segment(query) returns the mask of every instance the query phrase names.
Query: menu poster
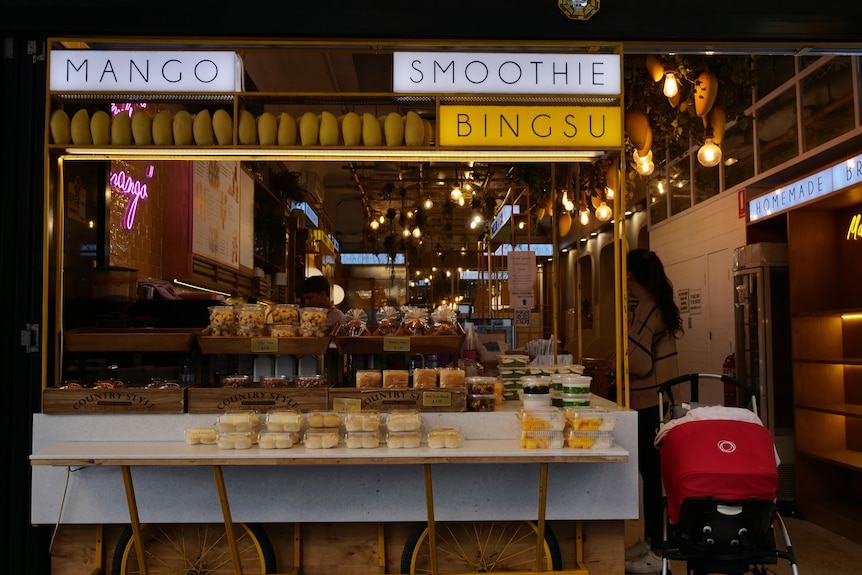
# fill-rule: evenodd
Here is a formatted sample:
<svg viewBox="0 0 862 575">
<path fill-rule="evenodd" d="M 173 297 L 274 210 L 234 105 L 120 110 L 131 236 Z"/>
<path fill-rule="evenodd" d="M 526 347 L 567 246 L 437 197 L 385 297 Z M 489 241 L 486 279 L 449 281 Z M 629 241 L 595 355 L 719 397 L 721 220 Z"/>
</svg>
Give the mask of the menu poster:
<svg viewBox="0 0 862 575">
<path fill-rule="evenodd" d="M 194 166 L 193 188 L 194 192 L 194 208 L 193 251 L 197 254 L 235 268 L 239 268 L 240 258 L 240 167 L 237 161 L 195 161 Z"/>
<path fill-rule="evenodd" d="M 241 266 L 250 269 L 254 267 L 254 201 L 255 185 L 253 177 L 243 170 L 240 170 L 240 225 L 239 229 L 240 235 L 240 243 L 239 262 Z"/>
</svg>

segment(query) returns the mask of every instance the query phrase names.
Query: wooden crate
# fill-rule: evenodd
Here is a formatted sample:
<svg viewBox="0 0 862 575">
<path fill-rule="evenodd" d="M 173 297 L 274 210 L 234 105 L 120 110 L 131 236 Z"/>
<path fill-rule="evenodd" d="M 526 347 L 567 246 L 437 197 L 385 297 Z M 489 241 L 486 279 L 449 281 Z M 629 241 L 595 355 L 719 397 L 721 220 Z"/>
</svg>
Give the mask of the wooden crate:
<svg viewBox="0 0 862 575">
<path fill-rule="evenodd" d="M 368 409 L 383 411 L 390 411 L 394 409 L 415 409 L 425 412 L 459 412 L 466 411 L 466 388 L 436 388 L 432 389 L 418 388 L 329 388 L 329 409 L 343 410 Z"/>
<path fill-rule="evenodd" d="M 47 388 L 43 390 L 42 412 L 48 414 L 83 414 L 90 415 L 99 413 L 112 414 L 136 413 L 165 414 L 183 413 L 185 409 L 185 388 L 158 389 L 130 388 L 108 389 L 69 389 Z"/>
<path fill-rule="evenodd" d="M 268 411 L 276 409 L 298 409 L 302 411 L 319 410 L 327 410 L 328 400 L 327 388 L 190 388 L 188 395 L 188 413 L 221 413 L 227 410 L 244 409 L 253 409 L 257 411 Z"/>
</svg>

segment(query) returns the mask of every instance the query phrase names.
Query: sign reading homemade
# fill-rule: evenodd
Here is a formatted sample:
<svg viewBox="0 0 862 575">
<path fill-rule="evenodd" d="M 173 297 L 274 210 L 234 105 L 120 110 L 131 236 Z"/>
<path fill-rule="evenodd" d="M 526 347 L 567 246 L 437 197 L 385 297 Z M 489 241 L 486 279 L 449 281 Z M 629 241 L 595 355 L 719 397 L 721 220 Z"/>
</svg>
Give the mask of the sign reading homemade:
<svg viewBox="0 0 862 575">
<path fill-rule="evenodd" d="M 606 149 L 621 146 L 621 116 L 617 107 L 559 106 L 458 106 L 441 105 L 438 126 L 441 146 L 460 147 L 538 147 Z"/>
<path fill-rule="evenodd" d="M 50 90 L 63 92 L 74 91 L 113 92 L 121 91 L 142 92 L 207 92 L 229 92 L 242 90 L 242 62 L 235 52 L 158 51 L 53 50 L 50 57 Z"/>
<path fill-rule="evenodd" d="M 550 94 L 619 96 L 621 91 L 620 67 L 620 54 L 486 53 L 416 52 L 396 52 L 393 56 L 393 90 L 400 93 L 437 93 Z"/>
</svg>

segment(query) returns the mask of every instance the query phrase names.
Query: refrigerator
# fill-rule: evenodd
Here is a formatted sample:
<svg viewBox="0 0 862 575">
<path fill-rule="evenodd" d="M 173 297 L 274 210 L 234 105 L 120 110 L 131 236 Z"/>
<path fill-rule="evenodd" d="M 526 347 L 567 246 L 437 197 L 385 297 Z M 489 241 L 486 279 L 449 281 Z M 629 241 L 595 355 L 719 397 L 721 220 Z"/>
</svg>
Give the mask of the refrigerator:
<svg viewBox="0 0 862 575">
<path fill-rule="evenodd" d="M 794 423 L 788 264 L 787 245 L 782 243 L 754 243 L 737 248 L 734 253 L 735 358 L 737 379 L 751 386 L 756 395 L 760 418 L 773 434 L 780 459 L 779 474 L 780 484 L 779 499 L 795 499 L 795 478 Z"/>
</svg>

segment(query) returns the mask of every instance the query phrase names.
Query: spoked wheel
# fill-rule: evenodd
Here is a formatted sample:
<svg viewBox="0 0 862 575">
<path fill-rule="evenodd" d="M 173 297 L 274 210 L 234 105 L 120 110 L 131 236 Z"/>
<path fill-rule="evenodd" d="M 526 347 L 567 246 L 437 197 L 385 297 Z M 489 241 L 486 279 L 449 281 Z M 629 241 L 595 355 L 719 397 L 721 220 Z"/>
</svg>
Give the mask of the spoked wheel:
<svg viewBox="0 0 862 575">
<path fill-rule="evenodd" d="M 233 575 L 235 571 L 224 525 L 220 524 L 146 524 L 141 526 L 147 573 L 154 575 Z M 276 560 L 270 540 L 261 526 L 254 524 L 236 524 L 233 529 L 244 575 L 254 575 L 276 572 Z M 121 535 L 114 553 L 112 568 L 113 575 L 136 575 L 140 573 L 136 543 L 129 525 Z"/>
<path fill-rule="evenodd" d="M 535 568 L 537 539 L 537 525 L 527 520 L 506 522 L 436 522 L 437 564 L 439 573 L 476 573 L 518 571 L 531 571 Z M 402 556 L 401 573 L 423 574 L 431 571 L 428 523 L 419 523 L 414 528 L 407 540 Z M 562 566 L 560 550 L 554 533 L 546 523 L 542 567 L 543 571 L 560 570 Z"/>
</svg>

